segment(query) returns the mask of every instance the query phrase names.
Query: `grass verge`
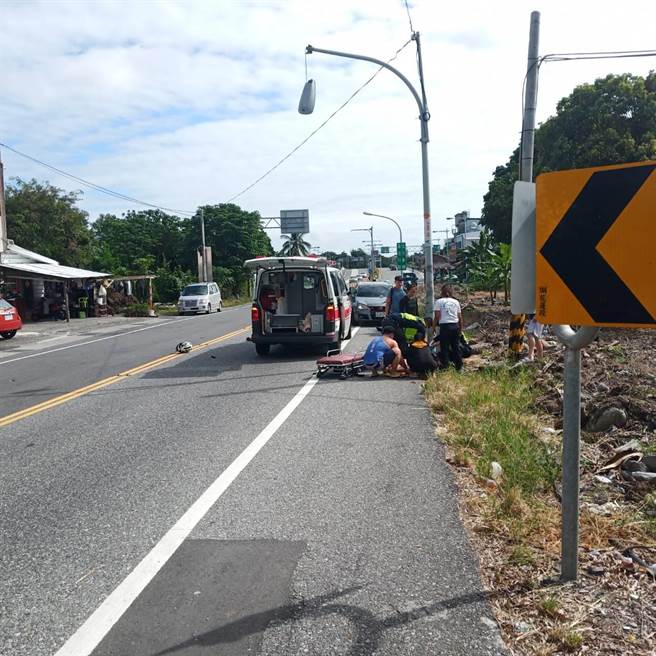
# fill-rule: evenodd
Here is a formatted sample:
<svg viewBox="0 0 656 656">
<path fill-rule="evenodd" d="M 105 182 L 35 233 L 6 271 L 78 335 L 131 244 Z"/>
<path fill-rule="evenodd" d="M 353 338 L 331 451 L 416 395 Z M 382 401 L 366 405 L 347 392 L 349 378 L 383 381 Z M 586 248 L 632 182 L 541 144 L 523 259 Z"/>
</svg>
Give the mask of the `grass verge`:
<svg viewBox="0 0 656 656">
<path fill-rule="evenodd" d="M 581 575 L 577 584 L 559 584 L 560 534 L 561 507 L 554 494 L 560 474 L 560 436 L 550 428 L 550 418 L 537 415 L 536 398 L 540 391 L 534 368 L 509 369 L 501 363 L 470 373 L 443 372 L 429 379 L 424 388 L 427 400 L 438 417 L 438 435 L 447 447 L 447 460 L 452 463 L 460 491 L 461 516 L 478 551 L 482 578 L 490 595 L 489 601 L 510 651 L 518 656 L 555 656 L 569 653 L 611 655 L 619 653 L 654 654 L 656 623 L 642 611 L 653 581 L 646 573 L 625 569 L 612 543 L 649 545 L 650 529 L 643 517 L 624 513 L 599 514 L 587 509 L 594 496 L 582 504 L 580 519 L 580 551 Z M 492 461 L 501 464 L 502 473 L 491 481 Z M 644 505 L 652 504 L 651 496 L 646 496 Z M 586 564 L 596 567 L 588 575 Z"/>
<path fill-rule="evenodd" d="M 524 495 L 546 490 L 553 485 L 557 473 L 556 462 L 548 446 L 537 437 L 538 425 L 533 410 L 535 391 L 533 371 L 525 369 L 516 372 L 499 367 L 463 376 L 454 371 L 446 372 L 430 379 L 426 385 L 426 395 L 434 411 L 443 416 L 444 428 L 441 437 L 456 452 L 456 457 L 466 462 L 474 462 L 477 473 L 484 478 L 489 478 L 491 462 L 498 462 L 503 470 L 504 485 L 508 490 L 517 489 Z"/>
</svg>

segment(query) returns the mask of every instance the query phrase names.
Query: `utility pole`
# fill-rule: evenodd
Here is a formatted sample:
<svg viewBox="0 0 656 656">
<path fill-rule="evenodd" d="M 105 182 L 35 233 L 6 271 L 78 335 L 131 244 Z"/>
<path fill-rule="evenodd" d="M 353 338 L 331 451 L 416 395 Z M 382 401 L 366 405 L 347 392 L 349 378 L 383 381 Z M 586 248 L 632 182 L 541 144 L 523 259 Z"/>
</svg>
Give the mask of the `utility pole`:
<svg viewBox="0 0 656 656">
<path fill-rule="evenodd" d="M 202 282 L 208 282 L 207 261 L 207 257 L 205 235 L 204 210 L 201 206 L 200 211 L 201 232 L 202 248 L 202 270 L 203 278 Z"/>
<path fill-rule="evenodd" d="M 531 13 L 526 81 L 520 151 L 521 156 L 519 177 L 520 181 L 532 182 L 533 175 L 534 140 L 536 116 L 539 63 L 539 44 L 540 14 L 537 10 Z"/>
<path fill-rule="evenodd" d="M 6 250 L 7 246 L 7 231 L 6 214 L 5 197 L 4 180 L 3 165 L 0 152 L 0 254 Z"/>
<path fill-rule="evenodd" d="M 373 239 L 373 226 L 369 227 L 370 235 L 370 239 L 371 251 L 370 255 L 371 261 L 370 268 L 371 272 L 370 275 L 373 280 L 373 275 L 376 267 L 375 266 L 374 242 Z"/>
<path fill-rule="evenodd" d="M 536 115 L 539 65 L 539 43 L 540 15 L 539 11 L 532 11 L 530 21 L 529 40 L 523 117 L 520 148 L 519 181 L 532 182 L 533 176 L 534 141 Z M 508 346 L 510 351 L 518 357 L 521 353 L 523 346 L 525 315 L 511 315 Z"/>
</svg>

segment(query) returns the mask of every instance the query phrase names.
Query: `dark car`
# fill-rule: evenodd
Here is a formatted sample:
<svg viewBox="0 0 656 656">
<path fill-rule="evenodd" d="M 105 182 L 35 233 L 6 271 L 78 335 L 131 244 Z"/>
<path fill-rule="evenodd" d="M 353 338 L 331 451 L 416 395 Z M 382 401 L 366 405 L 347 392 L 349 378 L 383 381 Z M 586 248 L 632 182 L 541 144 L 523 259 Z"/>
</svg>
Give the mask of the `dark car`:
<svg viewBox="0 0 656 656">
<path fill-rule="evenodd" d="M 354 294 L 352 307 L 355 321 L 359 323 L 373 322 L 380 323 L 385 315 L 385 310 L 386 300 L 391 287 L 390 283 L 386 282 L 361 282 L 358 286 Z"/>
</svg>

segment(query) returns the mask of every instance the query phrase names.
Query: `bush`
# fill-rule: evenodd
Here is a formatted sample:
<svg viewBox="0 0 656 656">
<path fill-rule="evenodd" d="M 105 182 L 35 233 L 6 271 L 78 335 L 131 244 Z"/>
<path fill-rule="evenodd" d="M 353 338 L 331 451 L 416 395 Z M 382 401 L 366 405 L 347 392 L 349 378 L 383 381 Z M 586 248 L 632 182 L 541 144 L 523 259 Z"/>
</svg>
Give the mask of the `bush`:
<svg viewBox="0 0 656 656">
<path fill-rule="evenodd" d="M 188 272 L 177 269 L 173 271 L 161 266 L 155 273 L 156 277 L 153 281 L 153 296 L 155 301 L 166 303 L 177 301 L 180 291 L 188 284 L 195 281 L 194 277 Z"/>
<path fill-rule="evenodd" d="M 127 317 L 145 317 L 149 316 L 149 307 L 147 303 L 134 303 L 127 306 L 123 314 Z"/>
</svg>

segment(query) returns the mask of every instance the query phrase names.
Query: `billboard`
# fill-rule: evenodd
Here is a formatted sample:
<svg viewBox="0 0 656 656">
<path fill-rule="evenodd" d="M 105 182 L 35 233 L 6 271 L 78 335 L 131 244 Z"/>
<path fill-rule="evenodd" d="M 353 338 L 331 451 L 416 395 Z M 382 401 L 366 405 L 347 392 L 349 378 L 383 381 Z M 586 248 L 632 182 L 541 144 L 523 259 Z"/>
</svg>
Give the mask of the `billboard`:
<svg viewBox="0 0 656 656">
<path fill-rule="evenodd" d="M 306 209 L 302 210 L 280 210 L 280 225 L 282 234 L 289 234 L 296 233 L 305 234 L 309 233 L 309 210 Z"/>
</svg>

